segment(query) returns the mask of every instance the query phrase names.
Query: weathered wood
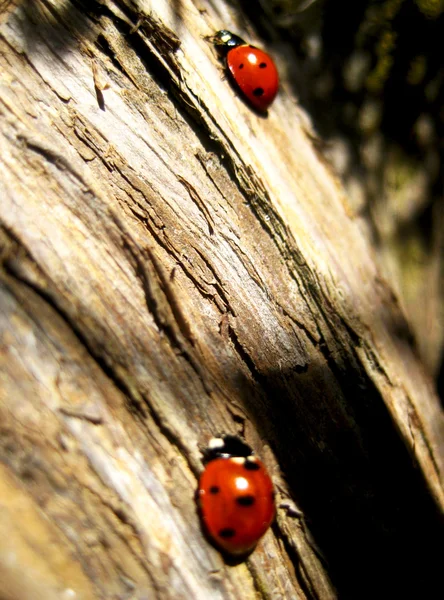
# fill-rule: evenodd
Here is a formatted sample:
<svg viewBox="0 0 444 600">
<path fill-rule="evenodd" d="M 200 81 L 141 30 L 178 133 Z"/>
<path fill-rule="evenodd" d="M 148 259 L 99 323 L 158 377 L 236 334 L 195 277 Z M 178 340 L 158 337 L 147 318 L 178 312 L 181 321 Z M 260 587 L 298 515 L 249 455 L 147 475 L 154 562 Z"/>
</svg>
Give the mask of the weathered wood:
<svg viewBox="0 0 444 600">
<path fill-rule="evenodd" d="M 0 474 L 0 569 L 6 598 L 294 598 L 375 597 L 386 579 L 385 590 L 431 589 L 439 577 L 432 551 L 442 505 L 442 417 L 436 396 L 411 344 L 407 324 L 336 178 L 314 147 L 310 127 L 285 82 L 285 63 L 292 55 L 277 57 L 284 74 L 281 94 L 265 119 L 253 114 L 223 81 L 215 54 L 202 37 L 223 26 L 236 28 L 223 2 L 137 2 L 89 2 L 83 12 L 76 3 L 40 0 L 7 4 L 0 16 L 1 303 Z M 296 502 L 306 515 L 280 507 L 275 525 L 246 562 L 229 566 L 202 535 L 193 495 L 202 465 L 200 449 L 213 434 L 241 431 L 268 464 L 279 492 L 278 505 Z"/>
</svg>

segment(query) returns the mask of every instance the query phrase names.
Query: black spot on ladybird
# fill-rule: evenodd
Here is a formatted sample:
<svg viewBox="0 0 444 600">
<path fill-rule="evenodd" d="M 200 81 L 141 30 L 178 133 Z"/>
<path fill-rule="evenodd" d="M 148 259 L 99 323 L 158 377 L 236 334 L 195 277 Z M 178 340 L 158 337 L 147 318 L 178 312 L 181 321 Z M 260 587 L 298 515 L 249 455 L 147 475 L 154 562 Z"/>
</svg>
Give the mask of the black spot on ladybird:
<svg viewBox="0 0 444 600">
<path fill-rule="evenodd" d="M 209 490 L 210 494 L 218 494 L 220 490 L 221 489 L 217 486 L 211 486 Z"/>
<path fill-rule="evenodd" d="M 256 462 L 251 460 L 246 459 L 248 460 L 245 460 L 244 465 L 243 465 L 246 470 L 255 471 L 259 470 L 260 469 L 260 465 Z"/>
<path fill-rule="evenodd" d="M 236 533 L 234 529 L 230 528 L 225 528 L 220 530 L 218 535 L 223 538 L 230 538 L 234 537 Z"/>
<path fill-rule="evenodd" d="M 239 69 L 243 69 L 244 68 L 244 64 L 242 62 L 239 66 Z"/>
<path fill-rule="evenodd" d="M 251 506 L 255 503 L 256 499 L 253 495 L 243 495 L 245 496 L 240 496 L 236 498 L 236 503 L 241 506 Z"/>
<path fill-rule="evenodd" d="M 264 93 L 264 89 L 260 87 L 258 87 L 253 90 L 252 94 L 257 97 L 261 97 Z"/>
<path fill-rule="evenodd" d="M 259 65 L 259 68 L 263 69 L 267 67 L 267 63 L 263 62 L 262 61 Z"/>
</svg>

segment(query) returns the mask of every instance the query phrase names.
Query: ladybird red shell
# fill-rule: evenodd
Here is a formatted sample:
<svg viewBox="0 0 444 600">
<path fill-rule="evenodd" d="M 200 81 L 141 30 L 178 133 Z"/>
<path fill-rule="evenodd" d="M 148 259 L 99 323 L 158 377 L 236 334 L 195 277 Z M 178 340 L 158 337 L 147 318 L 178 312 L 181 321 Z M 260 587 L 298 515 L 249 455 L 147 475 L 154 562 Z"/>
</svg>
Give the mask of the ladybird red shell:
<svg viewBox="0 0 444 600">
<path fill-rule="evenodd" d="M 261 112 L 265 112 L 274 100 L 278 91 L 279 83 L 279 78 L 277 69 L 273 60 L 267 53 L 260 49 L 247 45 L 243 45 L 232 49 L 228 53 L 226 57 L 227 66 L 234 81 L 252 106 Z"/>
<path fill-rule="evenodd" d="M 267 530 L 274 518 L 275 514 L 274 491 L 272 482 L 263 463 L 255 458 L 216 458 L 208 463 L 200 478 L 198 494 L 201 515 L 206 531 L 215 544 L 222 550 L 232 555 L 242 555 L 251 551 Z"/>
</svg>

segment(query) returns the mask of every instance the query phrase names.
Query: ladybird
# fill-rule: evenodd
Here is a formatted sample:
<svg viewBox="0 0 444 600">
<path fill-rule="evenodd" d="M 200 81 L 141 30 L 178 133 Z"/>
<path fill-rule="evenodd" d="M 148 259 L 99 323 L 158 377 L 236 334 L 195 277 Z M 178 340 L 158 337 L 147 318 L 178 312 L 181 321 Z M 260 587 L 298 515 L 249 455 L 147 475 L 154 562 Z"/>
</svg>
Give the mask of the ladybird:
<svg viewBox="0 0 444 600">
<path fill-rule="evenodd" d="M 245 555 L 253 550 L 259 540 L 265 533 L 275 517 L 275 507 L 273 483 L 263 463 L 255 457 L 249 446 L 234 436 L 224 436 L 224 438 L 212 440 L 204 456 L 206 466 L 200 478 L 198 492 L 198 499 L 201 517 L 206 531 L 216 546 L 224 552 L 236 556 Z"/>
<path fill-rule="evenodd" d="M 243 39 L 227 30 L 221 30 L 209 39 L 215 46 L 220 56 L 224 59 L 232 80 L 241 91 L 251 106 L 260 112 L 266 112 L 276 96 L 279 84 L 279 78 L 276 66 L 272 58 L 264 51 L 246 43 Z"/>
</svg>

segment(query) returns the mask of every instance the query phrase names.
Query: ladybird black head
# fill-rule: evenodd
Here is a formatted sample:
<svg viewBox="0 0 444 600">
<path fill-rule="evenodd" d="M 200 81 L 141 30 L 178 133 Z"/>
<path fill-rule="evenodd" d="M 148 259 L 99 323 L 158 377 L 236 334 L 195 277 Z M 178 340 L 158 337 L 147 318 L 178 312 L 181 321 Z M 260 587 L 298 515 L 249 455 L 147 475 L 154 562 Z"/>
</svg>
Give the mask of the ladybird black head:
<svg viewBox="0 0 444 600">
<path fill-rule="evenodd" d="M 209 444 L 207 449 L 204 452 L 204 462 L 208 462 L 217 458 L 225 458 L 240 457 L 247 458 L 253 456 L 253 451 L 246 443 L 236 436 L 230 435 L 226 435 L 221 437 L 212 439 Z"/>
<path fill-rule="evenodd" d="M 230 50 L 239 46 L 245 45 L 245 41 L 243 39 L 227 30 L 220 30 L 213 35 L 207 38 L 210 42 L 214 44 L 218 52 L 221 56 L 225 56 Z"/>
</svg>

